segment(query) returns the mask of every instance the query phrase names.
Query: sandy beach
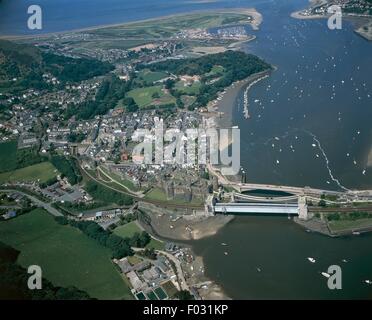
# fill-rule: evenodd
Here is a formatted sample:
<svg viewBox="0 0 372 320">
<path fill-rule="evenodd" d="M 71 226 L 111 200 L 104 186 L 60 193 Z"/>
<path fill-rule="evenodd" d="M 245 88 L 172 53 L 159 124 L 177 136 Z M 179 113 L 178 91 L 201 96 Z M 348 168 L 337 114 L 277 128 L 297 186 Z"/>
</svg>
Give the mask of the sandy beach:
<svg viewBox="0 0 372 320">
<path fill-rule="evenodd" d="M 327 16 L 325 15 L 304 15 L 303 16 L 302 11 L 298 11 L 291 13 L 290 17 L 291 16 L 293 18 L 305 20 L 310 19 L 320 19 L 327 18 Z"/>
<path fill-rule="evenodd" d="M 198 240 L 215 234 L 228 223 L 234 219 L 234 216 L 225 216 L 221 215 L 210 217 L 199 217 L 192 215 L 182 215 L 182 212 L 175 212 L 171 210 L 162 208 L 146 203 L 140 203 L 140 208 L 146 212 L 150 219 L 151 223 L 147 223 L 141 222 L 141 227 L 143 228 L 155 237 L 165 241 L 172 241 L 176 242 L 180 241 L 182 246 L 186 245 L 182 241 Z M 183 272 L 188 275 L 187 280 L 188 285 L 197 288 L 199 294 L 203 300 L 216 300 L 229 299 L 220 286 L 206 277 L 204 273 L 205 267 L 203 257 L 194 254 L 194 261 L 183 266 Z M 186 246 L 193 250 L 188 243 Z"/>
<path fill-rule="evenodd" d="M 223 227 L 233 219 L 233 216 L 225 216 L 221 215 L 209 217 L 189 215 L 185 215 L 180 211 L 176 212 L 166 209 L 153 206 L 153 205 L 141 203 L 140 207 L 151 217 L 151 225 L 144 225 L 145 228 L 156 236 L 177 241 L 197 240 L 214 235 Z"/>
<path fill-rule="evenodd" d="M 226 91 L 221 100 L 216 103 L 215 107 L 219 114 L 216 118 L 216 122 L 218 127 L 223 128 L 228 128 L 234 125 L 232 119 L 233 109 L 239 92 L 259 79 L 268 75 L 272 72 L 269 70 L 258 73 L 254 74 L 247 78 L 241 81 L 236 82 L 226 89 Z M 242 117 L 243 115 L 243 109 L 242 111 Z"/>
</svg>

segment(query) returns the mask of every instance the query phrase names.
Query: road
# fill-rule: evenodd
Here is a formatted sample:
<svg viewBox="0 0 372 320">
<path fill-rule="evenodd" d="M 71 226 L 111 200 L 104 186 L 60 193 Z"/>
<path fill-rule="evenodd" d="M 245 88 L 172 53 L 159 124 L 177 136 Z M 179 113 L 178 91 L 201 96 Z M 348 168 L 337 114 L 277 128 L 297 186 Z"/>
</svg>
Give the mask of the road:
<svg viewBox="0 0 372 320">
<path fill-rule="evenodd" d="M 23 195 L 30 199 L 31 201 L 39 207 L 43 208 L 44 209 L 54 216 L 58 217 L 59 216 L 63 216 L 63 214 L 53 207 L 52 207 L 50 203 L 47 203 L 40 200 L 35 197 L 21 191 L 14 189 L 9 189 L 5 190 L 1 190 L 1 192 L 8 192 L 6 193 L 13 192 L 18 193 Z"/>
<path fill-rule="evenodd" d="M 165 256 L 172 261 L 173 261 L 176 267 L 178 279 L 182 290 L 185 290 L 190 291 L 190 290 L 184 277 L 184 276 L 180 261 L 172 255 L 164 251 L 157 250 L 155 251 Z"/>
</svg>

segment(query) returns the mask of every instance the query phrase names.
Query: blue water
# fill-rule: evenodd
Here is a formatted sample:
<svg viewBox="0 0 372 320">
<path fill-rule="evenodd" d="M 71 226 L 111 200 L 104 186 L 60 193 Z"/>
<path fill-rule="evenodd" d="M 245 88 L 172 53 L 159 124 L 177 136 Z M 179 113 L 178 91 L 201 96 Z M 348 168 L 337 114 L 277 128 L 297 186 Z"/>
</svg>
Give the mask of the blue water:
<svg viewBox="0 0 372 320">
<path fill-rule="evenodd" d="M 237 100 L 237 104 L 233 106 L 233 122 L 241 128 L 241 161 L 250 181 L 334 188 L 372 187 L 372 168 L 366 168 L 367 155 L 372 146 L 372 82 L 371 78 L 372 54 L 372 44 L 355 34 L 352 26 L 346 21 L 340 31 L 328 31 L 325 20 L 302 21 L 289 18 L 289 13 L 307 5 L 307 0 L 243 1 L 233 0 L 208 3 L 189 0 L 145 0 L 140 2 L 113 0 L 100 1 L 96 0 L 40 0 L 44 15 L 44 28 L 42 33 L 70 30 L 106 24 L 124 22 L 195 10 L 231 7 L 255 7 L 264 15 L 264 21 L 259 32 L 249 30 L 257 36 L 256 40 L 247 44 L 245 50 L 259 55 L 278 68 L 271 76 L 250 89 L 249 100 L 251 119 L 247 120 L 242 117 L 241 95 Z M 192 243 L 196 252 L 204 257 L 207 276 L 221 284 L 232 298 L 371 298 L 372 288 L 365 285 L 363 279 L 371 279 L 371 235 L 358 238 L 332 239 L 308 233 L 285 218 L 246 217 L 235 220 L 213 237 Z M 27 27 L 27 7 L 36 1 L 3 0 L 0 6 L 0 34 L 29 34 Z M 344 272 L 344 291 L 330 293 L 320 272 L 325 271 L 330 264 L 341 264 Z M 305 259 L 309 256 L 317 257 L 317 264 L 312 265 Z M 220 247 L 221 242 L 227 243 L 229 247 Z M 347 264 L 342 264 L 342 259 L 349 259 Z M 227 258 L 222 251 L 230 252 Z M 257 267 L 261 268 L 263 272 L 257 272 Z"/>
<path fill-rule="evenodd" d="M 367 166 L 368 153 L 372 150 L 372 76 L 372 44 L 353 32 L 353 27 L 349 22 L 344 21 L 342 30 L 333 31 L 328 29 L 326 20 L 299 20 L 287 18 L 295 8 L 289 1 L 279 1 L 274 4 L 261 6 L 264 21 L 255 41 L 247 44 L 245 49 L 265 59 L 278 68 L 271 76 L 254 86 L 249 93 L 249 106 L 251 118 L 247 120 L 242 117 L 242 108 L 241 103 L 234 107 L 234 123 L 240 127 L 242 140 L 241 145 L 242 163 L 247 173 L 248 180 L 257 182 L 309 186 L 335 189 L 372 188 L 372 167 Z"/>
<path fill-rule="evenodd" d="M 253 6 L 272 1 L 250 1 L 230 0 L 205 2 L 196 0 L 144 0 L 140 1 L 124 0 L 18 0 L 3 0 L 0 4 L 0 35 L 14 35 L 37 34 L 70 30 L 100 25 L 111 24 L 151 18 L 176 13 L 180 13 L 188 11 L 209 9 Z M 37 4 L 41 6 L 43 13 L 43 30 L 39 31 L 32 31 L 27 29 L 27 8 L 32 4 Z"/>
</svg>

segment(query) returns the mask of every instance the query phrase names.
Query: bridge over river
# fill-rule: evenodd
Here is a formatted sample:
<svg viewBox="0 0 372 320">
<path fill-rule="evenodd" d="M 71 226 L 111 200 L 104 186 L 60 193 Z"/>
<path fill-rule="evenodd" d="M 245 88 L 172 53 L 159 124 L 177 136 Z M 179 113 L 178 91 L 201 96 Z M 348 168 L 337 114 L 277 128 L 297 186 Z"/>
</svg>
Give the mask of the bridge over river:
<svg viewBox="0 0 372 320">
<path fill-rule="evenodd" d="M 238 192 L 241 193 L 248 191 L 259 190 L 274 192 L 283 192 L 294 195 L 300 196 L 304 195 L 317 197 L 322 195 L 339 196 L 344 196 L 364 198 L 368 199 L 372 198 L 372 190 L 346 190 L 341 191 L 320 189 L 307 186 L 303 187 L 280 185 L 266 184 L 248 183 L 244 183 L 231 181 L 225 176 L 221 174 L 220 169 L 213 166 L 209 164 L 207 167 L 211 174 L 218 178 L 218 182 L 224 186 L 232 188 Z"/>
<path fill-rule="evenodd" d="M 216 202 L 213 196 L 210 200 L 209 205 L 213 214 L 247 214 L 251 213 L 258 214 L 275 214 L 298 215 L 300 219 L 307 220 L 308 218 L 308 210 L 306 202 L 306 197 L 302 196 L 272 197 L 259 197 L 240 194 L 233 192 L 231 195 L 231 202 Z"/>
<path fill-rule="evenodd" d="M 214 213 L 217 214 L 219 213 L 224 214 L 241 214 L 246 213 L 244 214 L 250 213 L 263 214 L 261 213 L 268 214 L 278 214 L 295 215 L 299 215 L 299 208 L 298 204 L 282 204 L 274 203 L 276 204 L 266 203 L 217 203 L 214 207 Z"/>
<path fill-rule="evenodd" d="M 335 196 L 347 203 L 355 201 L 365 201 L 370 202 L 372 199 L 372 190 L 355 190 L 337 191 L 312 188 L 307 186 L 301 187 L 266 184 L 244 183 L 231 181 L 221 173 L 219 169 L 209 164 L 208 167 L 209 172 L 215 176 L 219 184 L 234 189 L 231 193 L 231 202 L 225 203 L 216 203 L 212 198 L 210 202 L 207 199 L 206 209 L 209 213 L 216 214 L 241 214 L 245 213 L 268 214 L 279 214 L 298 215 L 300 220 L 306 220 L 310 218 L 306 199 L 320 199 L 324 196 Z M 277 197 L 260 196 L 245 194 L 243 192 L 259 190 L 273 192 L 283 192 L 288 194 L 287 196 Z"/>
</svg>

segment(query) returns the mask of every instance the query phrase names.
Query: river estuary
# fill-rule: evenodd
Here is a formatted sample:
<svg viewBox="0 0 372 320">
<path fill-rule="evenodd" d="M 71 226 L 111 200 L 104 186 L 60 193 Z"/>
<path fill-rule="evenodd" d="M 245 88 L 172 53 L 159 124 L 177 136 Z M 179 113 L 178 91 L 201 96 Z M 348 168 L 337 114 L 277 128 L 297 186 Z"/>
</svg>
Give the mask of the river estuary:
<svg viewBox="0 0 372 320">
<path fill-rule="evenodd" d="M 258 182 L 319 187 L 333 189 L 372 188 L 372 168 L 368 168 L 367 158 L 372 146 L 372 80 L 371 76 L 372 54 L 372 44 L 355 34 L 350 23 L 344 22 L 342 30 L 332 31 L 327 28 L 326 20 L 297 20 L 289 18 L 290 13 L 302 7 L 290 1 L 277 1 L 256 6 L 265 18 L 255 41 L 245 44 L 244 50 L 258 55 L 277 67 L 277 71 L 251 88 L 249 92 L 249 106 L 250 120 L 243 117 L 243 90 L 238 97 L 233 109 L 232 123 L 241 129 L 242 165 L 247 173 L 248 180 Z M 284 217 L 242 216 L 237 218 L 214 236 L 193 243 L 194 251 L 205 258 L 206 275 L 221 285 L 230 297 L 238 299 L 303 299 L 372 298 L 372 287 L 363 281 L 372 278 L 372 235 L 343 238 L 332 238 L 309 232 Z M 343 274 L 343 290 L 328 290 L 327 279 L 320 274 L 334 264 L 341 266 Z M 306 257 L 315 257 L 316 263 L 310 263 Z"/>
<path fill-rule="evenodd" d="M 244 50 L 258 55 L 278 68 L 274 73 L 251 88 L 249 92 L 249 106 L 250 120 L 243 117 L 243 90 L 232 107 L 233 123 L 241 128 L 241 161 L 249 181 L 329 188 L 334 189 L 372 188 L 372 167 L 368 167 L 367 158 L 372 148 L 372 80 L 371 76 L 372 56 L 372 44 L 355 34 L 351 23 L 344 21 L 342 30 L 328 30 L 326 20 L 296 20 L 289 17 L 290 13 L 306 6 L 308 1 L 275 0 L 271 1 L 180 1 L 148 0 L 140 2 L 107 0 L 103 9 L 99 1 L 62 1 L 71 3 L 71 11 L 58 11 L 58 1 L 43 1 L 38 2 L 45 4 L 45 32 L 69 30 L 97 25 L 135 20 L 199 9 L 231 7 L 256 7 L 264 19 L 259 31 L 248 31 L 258 37 L 244 46 Z M 316 298 L 372 298 L 372 285 L 367 285 L 363 280 L 372 279 L 372 235 L 364 235 L 335 239 L 308 232 L 285 217 L 241 216 L 232 221 L 214 236 L 190 243 L 197 254 L 204 257 L 207 276 L 217 282 L 231 298 L 255 299 Z M 0 6 L 0 34 L 24 34 L 26 29 L 24 6 L 31 1 L 4 1 Z M 343 274 L 343 289 L 330 291 L 327 287 L 327 279 L 320 274 L 333 264 L 341 265 Z M 15 15 L 5 14 L 4 7 L 14 9 Z M 314 257 L 317 263 L 310 263 L 306 257 Z"/>
</svg>

